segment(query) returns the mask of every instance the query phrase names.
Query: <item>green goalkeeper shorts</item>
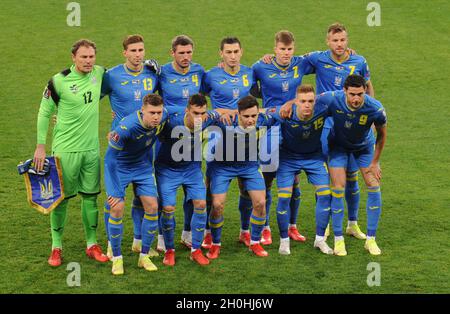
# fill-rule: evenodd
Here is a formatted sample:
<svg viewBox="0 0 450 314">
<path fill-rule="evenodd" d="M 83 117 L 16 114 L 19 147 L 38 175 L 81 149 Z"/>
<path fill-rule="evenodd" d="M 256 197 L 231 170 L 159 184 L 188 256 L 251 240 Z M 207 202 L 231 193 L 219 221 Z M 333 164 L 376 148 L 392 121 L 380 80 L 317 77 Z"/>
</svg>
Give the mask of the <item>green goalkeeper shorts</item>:
<svg viewBox="0 0 450 314">
<path fill-rule="evenodd" d="M 58 157 L 61 163 L 64 189 L 65 199 L 75 196 L 77 193 L 94 194 L 100 194 L 100 155 L 99 150 L 88 150 L 90 151 L 76 152 L 54 152 L 54 156 Z"/>
</svg>

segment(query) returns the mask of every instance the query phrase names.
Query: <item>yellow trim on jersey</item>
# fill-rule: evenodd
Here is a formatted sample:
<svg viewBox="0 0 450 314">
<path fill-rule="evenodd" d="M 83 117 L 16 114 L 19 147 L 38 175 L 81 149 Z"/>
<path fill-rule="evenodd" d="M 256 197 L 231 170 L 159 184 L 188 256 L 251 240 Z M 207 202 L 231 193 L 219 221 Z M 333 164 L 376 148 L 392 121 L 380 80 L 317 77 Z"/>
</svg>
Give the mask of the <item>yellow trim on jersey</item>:
<svg viewBox="0 0 450 314">
<path fill-rule="evenodd" d="M 238 65 L 237 69 L 238 70 L 234 72 L 230 72 L 225 69 L 225 67 L 223 68 L 224 72 L 233 76 L 237 76 L 235 75 L 240 72 L 240 65 Z"/>
<path fill-rule="evenodd" d="M 185 75 L 190 71 L 190 65 L 183 71 L 182 72 L 178 71 L 174 65 L 175 60 L 174 62 L 173 60 L 171 64 L 172 66 L 172 67 L 176 72 L 180 74 Z"/>
<path fill-rule="evenodd" d="M 126 65 L 127 64 L 123 64 L 124 69 L 126 73 L 136 77 L 136 76 L 140 75 L 143 71 L 144 67 L 142 66 L 141 70 L 137 72 L 134 72 L 130 71 Z"/>
<path fill-rule="evenodd" d="M 109 146 L 117 150 L 121 151 L 124 149 L 119 147 L 118 147 L 114 145 L 109 142 Z"/>
<path fill-rule="evenodd" d="M 332 60 L 339 64 L 341 64 L 346 61 L 350 58 L 350 55 L 348 51 L 346 51 L 345 54 L 346 54 L 346 58 L 344 60 L 340 61 L 339 61 L 334 58 L 333 53 L 331 53 L 331 56 Z"/>
<path fill-rule="evenodd" d="M 285 72 L 288 70 L 291 65 L 291 64 L 290 62 L 287 66 L 283 67 L 281 66 L 277 63 L 276 62 L 274 57 L 272 60 L 272 64 L 278 69 Z"/>
<path fill-rule="evenodd" d="M 365 99 L 363 103 L 360 107 L 359 107 L 355 109 L 355 108 L 350 107 L 347 102 L 347 97 L 345 94 L 345 104 L 346 106 L 350 111 L 355 112 L 361 109 L 365 104 Z"/>
</svg>

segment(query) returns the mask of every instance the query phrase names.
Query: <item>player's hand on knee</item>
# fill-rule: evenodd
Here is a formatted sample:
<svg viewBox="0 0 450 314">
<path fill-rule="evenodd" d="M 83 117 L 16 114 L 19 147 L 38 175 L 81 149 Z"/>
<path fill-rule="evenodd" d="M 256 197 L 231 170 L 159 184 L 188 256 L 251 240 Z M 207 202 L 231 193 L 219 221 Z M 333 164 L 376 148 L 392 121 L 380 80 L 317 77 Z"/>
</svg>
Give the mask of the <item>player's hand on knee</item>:
<svg viewBox="0 0 450 314">
<path fill-rule="evenodd" d="M 370 173 L 373 177 L 373 178 L 379 182 L 381 180 L 382 174 L 381 168 L 379 164 L 380 163 L 372 163 L 369 167 L 368 169 Z"/>
<path fill-rule="evenodd" d="M 115 207 L 116 205 L 120 203 L 121 199 L 122 198 L 111 197 L 113 196 L 108 196 L 108 197 L 107 201 L 111 208 Z"/>
</svg>

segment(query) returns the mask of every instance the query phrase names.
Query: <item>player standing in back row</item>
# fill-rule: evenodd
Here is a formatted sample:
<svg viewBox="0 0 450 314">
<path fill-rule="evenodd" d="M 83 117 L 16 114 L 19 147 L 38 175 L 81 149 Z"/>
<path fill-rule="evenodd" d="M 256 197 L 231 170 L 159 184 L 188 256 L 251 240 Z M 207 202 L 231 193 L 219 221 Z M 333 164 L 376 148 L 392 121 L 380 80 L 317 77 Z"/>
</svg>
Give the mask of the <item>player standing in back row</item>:
<svg viewBox="0 0 450 314">
<path fill-rule="evenodd" d="M 72 46 L 72 60 L 74 64 L 69 68 L 53 76 L 45 89 L 40 106 L 37 122 L 37 145 L 34 156 L 34 162 L 38 171 L 42 169 L 46 154 L 46 139 L 50 117 L 57 109 L 57 122 L 53 131 L 52 154 L 60 159 L 62 168 L 65 200 L 56 207 L 50 214 L 52 242 L 52 253 L 47 262 L 52 266 L 59 266 L 62 262 L 62 236 L 67 218 L 68 199 L 74 197 L 79 193 L 82 198 L 81 202 L 82 218 L 87 245 L 86 255 L 100 262 L 107 262 L 108 258 L 102 252 L 101 248 L 97 243 L 98 210 L 97 203 L 97 196 L 100 192 L 100 159 L 98 130 L 99 124 L 99 105 L 103 75 L 105 71 L 103 67 L 95 65 L 96 55 L 96 45 L 91 41 L 82 38 Z"/>
</svg>

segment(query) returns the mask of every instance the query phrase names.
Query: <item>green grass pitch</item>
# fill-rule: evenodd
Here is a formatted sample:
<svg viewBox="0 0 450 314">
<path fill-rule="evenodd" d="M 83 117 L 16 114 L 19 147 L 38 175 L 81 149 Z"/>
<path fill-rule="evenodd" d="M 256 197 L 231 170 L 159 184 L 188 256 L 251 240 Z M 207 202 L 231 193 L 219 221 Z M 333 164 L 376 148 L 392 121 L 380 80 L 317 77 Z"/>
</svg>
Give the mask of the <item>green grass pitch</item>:
<svg viewBox="0 0 450 314">
<path fill-rule="evenodd" d="M 448 103 L 450 96 L 450 26 L 448 22 L 450 3 L 444 0 L 430 1 L 409 0 L 381 1 L 381 26 L 369 27 L 366 22 L 368 1 L 301 1 L 227 1 L 134 1 L 132 5 L 121 1 L 78 1 L 81 6 L 81 27 L 69 27 L 66 23 L 68 1 L 17 1 L 4 0 L 0 22 L 2 49 L 0 101 L 2 120 L 0 142 L 0 253 L 0 293 L 310 293 L 449 293 L 450 153 L 450 117 Z M 169 51 L 171 39 L 177 34 L 187 34 L 195 40 L 194 60 L 208 69 L 218 64 L 219 42 L 224 35 L 239 36 L 244 48 L 243 64 L 250 65 L 264 54 L 272 51 L 274 33 L 286 28 L 296 35 L 296 54 L 325 49 L 325 29 L 336 20 L 345 23 L 349 32 L 350 46 L 369 61 L 376 96 L 386 107 L 389 120 L 388 137 L 382 160 L 383 178 L 383 208 L 377 240 L 383 252 L 380 257 L 372 257 L 363 249 L 364 241 L 346 237 L 348 257 L 324 256 L 312 247 L 314 232 L 314 195 L 303 174 L 301 179 L 302 199 L 298 227 L 309 238 L 306 244 L 292 243 L 292 254 L 286 257 L 278 254 L 279 241 L 275 215 L 276 195 L 273 202 L 271 224 L 275 243 L 268 248 L 270 256 L 264 259 L 253 257 L 237 240 L 239 225 L 236 182 L 232 184 L 226 205 L 222 257 L 203 269 L 189 261 L 189 252 L 177 244 L 177 263 L 174 268 L 164 267 L 161 257 L 155 260 L 159 270 L 152 274 L 137 268 L 137 256 L 131 253 L 132 226 L 129 210 L 125 219 L 124 251 L 125 275 L 119 278 L 112 277 L 110 265 L 89 261 L 84 252 L 85 246 L 78 199 L 70 200 L 69 218 L 64 237 L 64 265 L 56 269 L 49 268 L 46 261 L 50 250 L 49 218 L 28 207 L 23 178 L 16 173 L 17 162 L 32 157 L 36 141 L 36 119 L 43 88 L 52 75 L 69 66 L 71 62 L 69 48 L 75 40 L 84 37 L 94 40 L 98 45 L 97 64 L 111 67 L 123 61 L 121 43 L 125 34 L 140 33 L 146 38 L 147 57 L 156 58 L 162 64 L 170 61 Z M 105 139 L 111 118 L 108 99 L 101 102 L 100 128 L 102 153 L 106 147 Z M 68 287 L 66 264 L 77 261 L 81 266 L 81 287 Z M 378 262 L 381 268 L 381 286 L 368 287 L 368 262 Z M 360 225 L 366 231 L 365 188 L 361 188 Z M 106 242 L 102 217 L 100 213 L 98 238 L 105 249 Z M 176 240 L 180 236 L 183 213 L 178 207 Z M 100 206 L 106 197 L 103 192 L 98 199 Z M 303 81 L 313 83 L 313 76 Z"/>
</svg>

